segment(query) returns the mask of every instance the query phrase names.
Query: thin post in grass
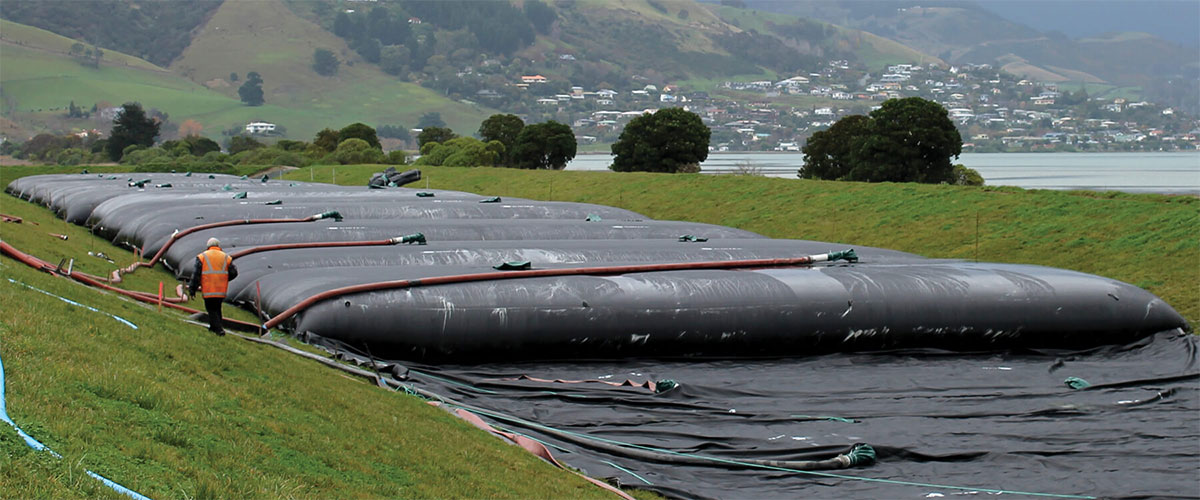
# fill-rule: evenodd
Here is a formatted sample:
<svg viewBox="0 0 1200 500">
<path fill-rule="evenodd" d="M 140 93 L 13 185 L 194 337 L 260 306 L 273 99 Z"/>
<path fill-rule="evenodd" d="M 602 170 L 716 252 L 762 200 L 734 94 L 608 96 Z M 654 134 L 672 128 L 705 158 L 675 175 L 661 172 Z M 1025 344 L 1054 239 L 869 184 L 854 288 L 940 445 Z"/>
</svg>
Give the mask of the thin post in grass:
<svg viewBox="0 0 1200 500">
<path fill-rule="evenodd" d="M 977 211 L 975 215 L 975 262 L 979 262 L 979 212 Z"/>
</svg>

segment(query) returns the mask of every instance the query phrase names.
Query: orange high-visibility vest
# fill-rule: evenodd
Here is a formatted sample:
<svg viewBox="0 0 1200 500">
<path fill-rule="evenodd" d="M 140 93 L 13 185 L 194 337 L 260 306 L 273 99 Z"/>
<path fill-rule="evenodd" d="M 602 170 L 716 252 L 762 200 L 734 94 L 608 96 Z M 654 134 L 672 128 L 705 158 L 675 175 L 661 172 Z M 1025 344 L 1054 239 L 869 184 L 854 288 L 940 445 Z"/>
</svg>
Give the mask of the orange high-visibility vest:
<svg viewBox="0 0 1200 500">
<path fill-rule="evenodd" d="M 225 298 L 228 284 L 228 269 L 233 259 L 215 246 L 198 255 L 202 263 L 201 290 L 203 298 Z"/>
</svg>

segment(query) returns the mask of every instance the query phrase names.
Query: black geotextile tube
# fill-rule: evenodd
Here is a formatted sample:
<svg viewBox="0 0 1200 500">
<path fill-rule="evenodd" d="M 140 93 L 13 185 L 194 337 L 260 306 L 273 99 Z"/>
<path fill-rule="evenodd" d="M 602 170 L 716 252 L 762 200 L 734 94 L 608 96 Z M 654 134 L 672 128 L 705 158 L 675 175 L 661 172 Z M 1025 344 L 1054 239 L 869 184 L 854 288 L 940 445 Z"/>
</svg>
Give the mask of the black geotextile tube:
<svg viewBox="0 0 1200 500">
<path fill-rule="evenodd" d="M 1188 326 L 1172 308 L 1140 288 L 1103 277 L 1040 266 L 942 261 L 881 249 L 860 248 L 860 262 L 771 269 L 647 271 L 479 280 L 427 287 L 371 291 L 315 303 L 286 324 L 296 330 L 367 345 L 399 358 L 446 360 L 557 358 L 576 356 L 745 356 L 920 347 L 983 351 L 1019 347 L 1077 347 L 1127 342 L 1160 331 Z M 54 176 L 18 179 L 9 190 L 53 200 L 58 183 L 68 193 L 89 182 L 120 195 L 98 204 L 89 218 L 96 232 L 125 245 L 141 247 L 146 256 L 158 251 L 175 232 L 217 221 L 299 219 L 336 209 L 347 219 L 340 223 L 312 222 L 303 232 L 343 226 L 356 220 L 413 220 L 434 225 L 443 220 L 553 220 L 592 224 L 645 222 L 641 214 L 599 205 L 492 198 L 462 192 L 425 198 L 408 189 L 339 188 L 303 183 L 269 183 L 256 187 L 248 180 L 178 178 L 151 176 L 122 186 L 111 179 Z M 759 238 L 714 238 L 688 233 L 674 239 L 466 241 L 429 241 L 429 245 L 278 250 L 250 255 L 238 260 L 242 275 L 231 283 L 231 300 L 261 307 L 268 316 L 277 314 L 329 289 L 387 281 L 486 275 L 507 262 L 526 263 L 534 269 L 586 268 L 601 265 L 657 264 L 790 258 L 846 249 L 848 244 Z M 189 248 L 167 264 L 185 272 L 201 239 L 198 234 L 184 238 Z M 165 179 L 181 188 L 168 194 L 145 187 Z M 227 181 L 230 188 L 217 191 L 208 181 Z M 242 189 L 248 197 L 235 200 L 229 192 Z M 221 238 L 219 229 L 205 233 Z"/>
</svg>

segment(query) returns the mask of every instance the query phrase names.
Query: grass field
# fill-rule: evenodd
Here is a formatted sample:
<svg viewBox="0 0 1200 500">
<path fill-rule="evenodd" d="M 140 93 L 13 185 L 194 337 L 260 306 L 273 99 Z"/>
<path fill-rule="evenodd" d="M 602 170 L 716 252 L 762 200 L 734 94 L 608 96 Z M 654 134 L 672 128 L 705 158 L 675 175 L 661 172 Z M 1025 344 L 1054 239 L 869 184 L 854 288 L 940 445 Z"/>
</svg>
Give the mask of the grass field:
<svg viewBox="0 0 1200 500">
<path fill-rule="evenodd" d="M 29 449 L 9 426 L 0 424 L 0 498 L 124 498 L 83 474 L 89 469 L 151 498 L 609 498 L 613 495 L 483 432 L 416 397 L 387 392 L 371 384 L 269 346 L 208 334 L 203 326 L 184 321 L 183 315 L 92 290 L 32 269 L 8 258 L 0 258 L 0 349 L 5 372 L 7 411 L 21 428 L 63 456 L 62 461 Z M 0 240 L 50 261 L 74 257 L 76 269 L 100 275 L 116 266 L 86 255 L 89 250 L 101 250 L 120 263 L 133 262 L 133 256 L 53 216 L 49 210 L 0 194 L 0 212 L 25 218 L 22 224 L 2 223 Z M 123 288 L 148 291 L 174 278 L 164 271 L 144 269 L 128 276 Z M 0 183 L 30 173 L 71 172 L 78 169 L 0 166 Z M 33 287 L 102 311 L 93 312 L 28 287 Z M 232 310 L 234 318 L 250 319 L 249 313 Z M 138 326 L 132 328 L 107 315 L 118 316 Z M 115 167 L 92 167 L 92 171 L 115 171 Z M 46 233 L 68 234 L 66 242 Z"/>
</svg>

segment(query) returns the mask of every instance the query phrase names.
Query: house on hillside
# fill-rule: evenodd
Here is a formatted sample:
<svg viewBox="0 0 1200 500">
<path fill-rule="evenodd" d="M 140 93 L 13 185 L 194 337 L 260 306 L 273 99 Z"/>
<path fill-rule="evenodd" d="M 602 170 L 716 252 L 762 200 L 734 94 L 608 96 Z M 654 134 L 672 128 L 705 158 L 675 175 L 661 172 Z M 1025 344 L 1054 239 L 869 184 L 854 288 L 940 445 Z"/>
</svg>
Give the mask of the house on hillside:
<svg viewBox="0 0 1200 500">
<path fill-rule="evenodd" d="M 522 82 L 526 84 L 545 83 L 549 80 L 547 78 L 541 75 L 525 75 L 520 77 Z"/>
<path fill-rule="evenodd" d="M 276 125 L 272 123 L 259 121 L 248 123 L 245 128 L 246 133 L 253 134 L 265 134 L 272 133 L 276 130 Z"/>
</svg>

